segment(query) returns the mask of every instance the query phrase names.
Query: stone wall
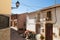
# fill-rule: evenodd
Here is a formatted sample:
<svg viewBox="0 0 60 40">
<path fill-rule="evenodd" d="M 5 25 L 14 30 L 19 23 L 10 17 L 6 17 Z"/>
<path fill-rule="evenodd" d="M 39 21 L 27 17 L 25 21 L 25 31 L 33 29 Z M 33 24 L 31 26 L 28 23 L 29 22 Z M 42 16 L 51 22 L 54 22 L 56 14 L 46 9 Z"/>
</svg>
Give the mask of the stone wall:
<svg viewBox="0 0 60 40">
<path fill-rule="evenodd" d="M 0 29 L 0 40 L 10 40 L 10 28 L 6 28 L 4 29 Z"/>
</svg>

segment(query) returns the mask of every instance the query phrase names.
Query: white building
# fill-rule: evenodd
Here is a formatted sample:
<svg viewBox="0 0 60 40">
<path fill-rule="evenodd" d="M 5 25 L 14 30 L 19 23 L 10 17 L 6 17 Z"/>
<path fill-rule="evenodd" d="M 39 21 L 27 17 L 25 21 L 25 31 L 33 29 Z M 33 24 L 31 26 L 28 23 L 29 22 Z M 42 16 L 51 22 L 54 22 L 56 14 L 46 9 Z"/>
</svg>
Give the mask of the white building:
<svg viewBox="0 0 60 40">
<path fill-rule="evenodd" d="M 47 7 L 43 9 L 33 12 L 27 14 L 26 29 L 37 33 L 38 34 L 43 34 L 45 38 L 45 40 L 60 40 L 60 5 L 56 5 L 48 7 Z"/>
</svg>

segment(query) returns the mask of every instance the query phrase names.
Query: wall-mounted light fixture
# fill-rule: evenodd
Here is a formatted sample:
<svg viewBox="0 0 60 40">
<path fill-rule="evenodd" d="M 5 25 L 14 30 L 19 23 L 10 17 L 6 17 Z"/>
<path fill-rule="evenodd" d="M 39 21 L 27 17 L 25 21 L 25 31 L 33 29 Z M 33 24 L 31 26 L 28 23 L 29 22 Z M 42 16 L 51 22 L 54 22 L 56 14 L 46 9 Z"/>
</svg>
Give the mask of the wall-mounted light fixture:
<svg viewBox="0 0 60 40">
<path fill-rule="evenodd" d="M 20 2 L 18 0 L 15 5 L 17 6 L 15 7 L 11 7 L 11 9 L 15 9 L 19 7 L 20 6 Z"/>
</svg>

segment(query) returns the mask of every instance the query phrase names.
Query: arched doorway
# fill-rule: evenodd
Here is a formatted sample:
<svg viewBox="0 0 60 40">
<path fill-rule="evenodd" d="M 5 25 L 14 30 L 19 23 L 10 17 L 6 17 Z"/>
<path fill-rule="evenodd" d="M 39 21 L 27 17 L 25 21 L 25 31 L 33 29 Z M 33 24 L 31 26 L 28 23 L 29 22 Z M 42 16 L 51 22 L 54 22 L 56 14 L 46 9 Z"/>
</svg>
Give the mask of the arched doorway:
<svg viewBox="0 0 60 40">
<path fill-rule="evenodd" d="M 4 15 L 0 15 L 0 29 L 6 28 L 9 27 L 9 17 Z"/>
</svg>

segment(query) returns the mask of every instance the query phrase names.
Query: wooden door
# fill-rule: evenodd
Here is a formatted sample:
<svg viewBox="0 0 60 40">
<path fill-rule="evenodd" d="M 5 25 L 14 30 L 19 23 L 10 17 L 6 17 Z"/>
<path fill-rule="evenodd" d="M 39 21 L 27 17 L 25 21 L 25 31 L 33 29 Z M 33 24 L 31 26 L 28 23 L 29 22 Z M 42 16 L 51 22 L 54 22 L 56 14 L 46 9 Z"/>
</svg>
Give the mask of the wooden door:
<svg viewBox="0 0 60 40">
<path fill-rule="evenodd" d="M 53 40 L 53 35 L 52 37 L 53 29 L 53 24 L 51 23 L 46 23 L 45 28 L 45 36 L 46 36 L 45 40 Z"/>
<path fill-rule="evenodd" d="M 36 24 L 36 33 L 39 34 L 40 32 L 40 24 Z"/>
</svg>

